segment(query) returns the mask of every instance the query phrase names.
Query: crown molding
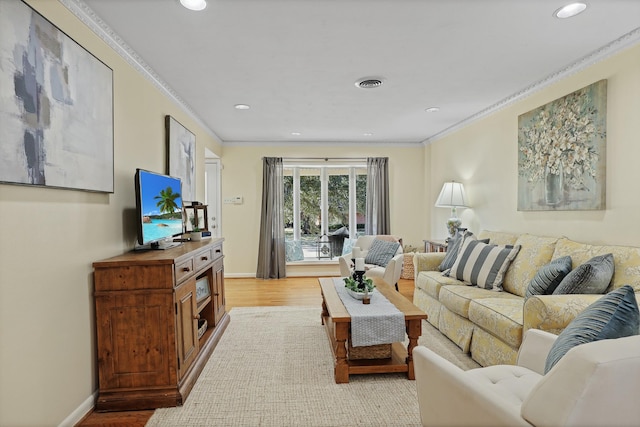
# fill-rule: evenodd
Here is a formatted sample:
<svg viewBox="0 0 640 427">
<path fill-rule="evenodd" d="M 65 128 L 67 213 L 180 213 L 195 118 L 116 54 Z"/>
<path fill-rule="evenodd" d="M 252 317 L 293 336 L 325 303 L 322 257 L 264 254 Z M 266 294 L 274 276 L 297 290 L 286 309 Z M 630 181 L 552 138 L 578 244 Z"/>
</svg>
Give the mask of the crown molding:
<svg viewBox="0 0 640 427">
<path fill-rule="evenodd" d="M 423 147 L 423 142 L 418 141 L 414 142 L 374 141 L 344 141 L 322 140 L 290 141 L 237 141 L 226 141 L 225 146 L 229 146 L 238 147 L 242 146 L 251 147 L 258 147 L 267 145 L 271 147 L 276 146 L 286 146 L 308 148 L 312 143 L 314 147 L 322 146 L 329 147 L 361 146 L 374 147 L 380 147 L 387 146 L 397 148 L 406 148 Z"/>
<path fill-rule="evenodd" d="M 432 143 L 475 122 L 526 98 L 543 89 L 561 80 L 577 73 L 626 49 L 640 42 L 640 27 L 639 27 L 583 57 L 554 73 L 528 86 L 516 93 L 463 120 L 456 124 L 422 141 L 426 145 Z"/>
<path fill-rule="evenodd" d="M 153 69 L 119 36 L 82 0 L 57 0 L 63 5 L 119 55 L 130 65 L 165 95 L 181 108 L 186 113 L 209 133 L 209 135 L 221 143 L 223 142 L 198 115 L 167 83 L 163 81 Z"/>
</svg>

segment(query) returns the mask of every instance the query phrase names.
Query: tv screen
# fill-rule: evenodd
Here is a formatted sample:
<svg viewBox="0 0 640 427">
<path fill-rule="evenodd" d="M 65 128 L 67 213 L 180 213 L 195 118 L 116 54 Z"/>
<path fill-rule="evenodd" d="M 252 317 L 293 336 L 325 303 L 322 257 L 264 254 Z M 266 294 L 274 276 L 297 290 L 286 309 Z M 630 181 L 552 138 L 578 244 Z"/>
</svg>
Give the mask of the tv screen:
<svg viewBox="0 0 640 427">
<path fill-rule="evenodd" d="M 179 178 L 152 172 L 137 168 L 135 178 L 138 243 L 144 246 L 148 245 L 153 249 L 166 249 L 180 244 L 173 241 L 173 237 L 183 233 L 183 208 L 181 182 Z"/>
</svg>

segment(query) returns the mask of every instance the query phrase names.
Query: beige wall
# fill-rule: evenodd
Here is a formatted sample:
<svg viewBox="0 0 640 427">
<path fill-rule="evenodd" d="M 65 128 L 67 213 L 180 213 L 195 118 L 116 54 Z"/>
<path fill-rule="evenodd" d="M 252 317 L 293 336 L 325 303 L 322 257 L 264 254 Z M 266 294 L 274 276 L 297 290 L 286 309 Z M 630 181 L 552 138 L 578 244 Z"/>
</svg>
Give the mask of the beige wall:
<svg viewBox="0 0 640 427">
<path fill-rule="evenodd" d="M 423 216 L 421 204 L 424 182 L 424 166 L 423 145 L 393 147 L 387 146 L 345 145 L 337 146 L 326 143 L 315 147 L 300 147 L 292 145 L 255 144 L 223 147 L 222 197 L 244 196 L 244 203 L 239 205 L 222 204 L 222 233 L 225 238 L 225 275 L 236 276 L 255 275 L 257 265 L 258 243 L 262 188 L 262 157 L 375 157 L 389 157 L 390 202 L 391 232 L 402 237 L 405 243 L 416 245 L 421 244 L 425 234 L 427 221 Z M 338 272 L 337 264 L 334 269 Z"/>
<path fill-rule="evenodd" d="M 204 198 L 204 148 L 221 155 L 220 145 L 210 135 L 130 66 L 58 2 L 48 0 L 28 1 L 55 24 L 113 69 L 114 85 L 115 192 L 110 194 L 6 185 L 0 184 L 0 222 L 3 228 L 0 243 L 0 425 L 58 425 L 86 402 L 97 388 L 92 289 L 92 262 L 131 249 L 135 240 L 134 172 L 137 167 L 165 172 L 165 146 L 164 115 L 170 114 L 196 134 L 198 155 L 198 196 Z"/>
<path fill-rule="evenodd" d="M 198 155 L 197 172 L 197 195 L 204 199 L 204 147 L 222 157 L 222 197 L 244 196 L 243 205 L 222 205 L 222 228 L 225 239 L 225 269 L 228 274 L 255 274 L 263 156 L 389 156 L 390 165 L 392 232 L 402 236 L 407 244 L 419 245 L 424 237 L 445 237 L 444 223 L 449 210 L 432 207 L 443 181 L 453 179 L 464 181 L 474 208 L 461 211 L 464 224 L 477 231 L 482 228 L 568 236 L 577 240 L 640 245 L 635 222 L 640 206 L 640 192 L 634 188 L 639 180 L 640 136 L 640 46 L 596 65 L 429 146 L 403 147 L 324 144 L 311 149 L 287 145 L 221 146 L 211 135 L 141 76 L 60 4 L 49 0 L 29 0 L 34 7 L 114 70 L 115 193 L 107 194 L 27 187 L 0 184 L 0 222 L 3 226 L 0 244 L 0 425 L 56 425 L 74 416 L 91 398 L 97 387 L 96 376 L 91 262 L 132 249 L 135 238 L 133 176 L 136 166 L 162 172 L 165 167 L 164 116 L 170 114 L 196 134 Z M 517 142 L 517 115 L 603 78 L 608 78 L 607 211 L 594 212 L 516 212 Z"/>
<path fill-rule="evenodd" d="M 454 179 L 464 183 L 473 208 L 462 210 L 463 225 L 474 231 L 485 229 L 535 233 L 554 236 L 562 235 L 584 242 L 623 244 L 640 246 L 640 230 L 636 227 L 640 205 L 640 168 L 637 163 L 640 158 L 640 45 L 631 48 L 556 83 L 507 108 L 433 143 L 431 147 L 431 204 L 434 203 L 443 181 Z M 608 79 L 606 169 L 606 211 L 517 212 L 517 123 L 519 115 L 602 79 Z M 431 225 L 434 234 L 445 235 L 443 225 L 449 215 L 448 209 L 433 208 Z"/>
</svg>

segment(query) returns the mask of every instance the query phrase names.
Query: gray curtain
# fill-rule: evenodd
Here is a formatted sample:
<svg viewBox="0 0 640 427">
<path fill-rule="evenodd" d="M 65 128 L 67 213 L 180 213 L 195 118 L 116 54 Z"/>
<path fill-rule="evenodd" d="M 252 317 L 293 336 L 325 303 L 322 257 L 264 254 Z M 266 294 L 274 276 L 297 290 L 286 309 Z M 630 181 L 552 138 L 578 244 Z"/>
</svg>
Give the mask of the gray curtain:
<svg viewBox="0 0 640 427">
<path fill-rule="evenodd" d="M 262 207 L 258 258 L 256 278 L 273 279 L 286 277 L 285 242 L 283 212 L 283 165 L 282 158 L 265 158 L 263 160 L 263 182 Z"/>
<path fill-rule="evenodd" d="M 366 214 L 365 233 L 371 235 L 382 235 L 391 234 L 390 229 L 389 199 L 388 160 L 387 156 L 382 158 L 367 158 L 367 165 L 366 207 Z"/>
</svg>

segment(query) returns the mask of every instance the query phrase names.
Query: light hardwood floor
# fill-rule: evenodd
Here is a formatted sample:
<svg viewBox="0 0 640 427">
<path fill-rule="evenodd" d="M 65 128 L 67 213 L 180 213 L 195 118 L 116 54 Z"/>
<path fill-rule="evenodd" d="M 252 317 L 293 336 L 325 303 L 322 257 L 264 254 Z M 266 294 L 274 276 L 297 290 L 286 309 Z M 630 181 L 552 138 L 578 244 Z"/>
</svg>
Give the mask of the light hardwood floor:
<svg viewBox="0 0 640 427">
<path fill-rule="evenodd" d="M 320 307 L 322 299 L 317 277 L 296 277 L 274 280 L 267 280 L 247 278 L 241 278 L 235 279 L 225 278 L 226 304 L 227 312 L 235 307 L 272 306 L 313 306 Z M 153 414 L 153 410 L 116 412 L 104 413 L 92 412 L 79 423 L 77 427 L 144 427 L 146 423 Z M 414 281 L 401 279 L 398 284 L 400 293 L 411 301 L 413 297 Z"/>
</svg>

